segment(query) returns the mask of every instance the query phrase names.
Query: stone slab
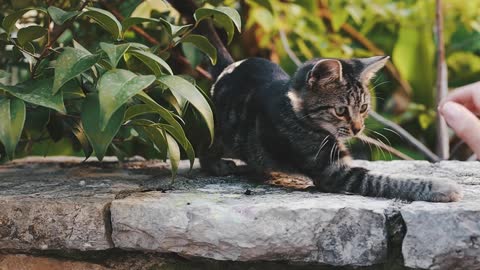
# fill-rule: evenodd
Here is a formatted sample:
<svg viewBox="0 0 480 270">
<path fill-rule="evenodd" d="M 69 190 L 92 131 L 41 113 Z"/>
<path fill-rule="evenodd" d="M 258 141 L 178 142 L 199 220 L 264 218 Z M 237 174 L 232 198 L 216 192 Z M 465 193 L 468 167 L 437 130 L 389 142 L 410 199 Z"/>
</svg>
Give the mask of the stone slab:
<svg viewBox="0 0 480 270">
<path fill-rule="evenodd" d="M 55 157 L 46 159 L 28 158 L 0 166 L 0 251 L 6 252 L 25 251 L 45 252 L 53 250 L 103 250 L 117 247 L 127 250 L 173 252 L 183 256 L 254 262 L 261 261 L 283 261 L 334 265 L 364 266 L 381 263 L 389 259 L 390 232 L 387 217 L 390 213 L 400 213 L 404 220 L 399 219 L 397 228 L 404 228 L 405 236 L 396 246 L 403 255 L 405 266 L 416 269 L 480 269 L 479 229 L 480 219 L 480 163 L 451 161 L 434 164 L 423 161 L 355 162 L 377 172 L 451 179 L 462 185 L 465 195 L 462 201 L 448 204 L 417 202 L 411 203 L 354 196 L 301 192 L 259 184 L 240 176 L 210 177 L 200 172 L 197 167 L 189 174 L 187 162 L 182 162 L 180 173 L 172 186 L 167 163 L 137 159 L 123 163 L 108 159 L 103 164 L 94 161 L 84 163 L 78 158 Z"/>
<path fill-rule="evenodd" d="M 184 256 L 192 256 L 222 260 L 245 261 L 265 260 L 269 261 L 280 260 L 323 263 L 333 265 L 370 265 L 383 262 L 386 258 L 387 243 L 384 211 L 391 203 L 386 200 L 372 200 L 356 196 L 345 196 L 296 192 L 286 193 L 268 192 L 261 194 L 246 195 L 241 192 L 233 193 L 229 190 L 223 190 L 221 186 L 209 187 L 208 191 L 168 193 L 154 192 L 139 194 L 120 200 L 115 200 L 111 207 L 113 231 L 112 237 L 116 247 L 127 249 L 163 252 L 174 252 Z"/>
<path fill-rule="evenodd" d="M 467 269 L 471 270 L 480 269 L 480 162 L 469 162 L 445 161 L 435 164 L 422 161 L 410 162 L 396 161 L 394 162 L 373 162 L 361 164 L 374 170 L 405 174 L 415 174 L 427 177 L 439 177 L 454 180 L 462 185 L 464 192 L 464 199 L 460 202 L 444 204 L 440 203 L 414 202 L 401 207 L 400 212 L 404 220 L 407 231 L 402 246 L 402 250 L 405 266 L 413 268 L 430 269 L 443 269 L 447 270 L 460 269 Z"/>
</svg>

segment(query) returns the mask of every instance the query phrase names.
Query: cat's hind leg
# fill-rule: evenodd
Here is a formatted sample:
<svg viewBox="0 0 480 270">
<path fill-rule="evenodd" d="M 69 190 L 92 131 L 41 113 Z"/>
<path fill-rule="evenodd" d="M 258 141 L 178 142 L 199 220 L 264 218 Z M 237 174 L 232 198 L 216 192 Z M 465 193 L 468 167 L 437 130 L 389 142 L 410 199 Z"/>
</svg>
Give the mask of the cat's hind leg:
<svg viewBox="0 0 480 270">
<path fill-rule="evenodd" d="M 224 153 L 223 146 L 218 138 L 216 138 L 213 144 L 210 148 L 206 147 L 200 152 L 199 157 L 200 162 L 202 170 L 203 170 L 212 175 L 217 176 L 223 176 L 232 174 L 236 173 L 236 169 L 237 167 L 234 161 L 222 159 Z"/>
</svg>

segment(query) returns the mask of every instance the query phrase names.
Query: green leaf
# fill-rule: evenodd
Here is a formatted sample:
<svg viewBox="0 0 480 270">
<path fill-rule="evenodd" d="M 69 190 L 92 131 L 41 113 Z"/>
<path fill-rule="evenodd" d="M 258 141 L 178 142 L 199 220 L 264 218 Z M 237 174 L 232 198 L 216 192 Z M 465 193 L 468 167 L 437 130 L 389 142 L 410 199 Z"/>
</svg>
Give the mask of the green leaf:
<svg viewBox="0 0 480 270">
<path fill-rule="evenodd" d="M 224 28 L 227 34 L 229 44 L 233 40 L 234 32 L 234 25 L 240 33 L 241 31 L 241 18 L 239 14 L 235 9 L 227 7 L 217 7 L 215 8 L 200 8 L 195 11 L 194 17 L 197 23 L 204 19 L 208 18 L 212 18 L 217 24 Z"/>
<path fill-rule="evenodd" d="M 101 49 L 106 53 L 110 61 L 112 68 L 117 68 L 115 67 L 119 64 L 118 63 L 130 46 L 131 45 L 127 43 L 125 44 L 116 45 L 108 43 L 101 42 L 100 45 Z"/>
<path fill-rule="evenodd" d="M 97 86 L 99 94 L 100 110 L 100 126 L 102 130 L 106 127 L 113 113 L 131 98 L 147 87 L 155 81 L 155 76 L 151 75 L 137 75 L 130 71 L 120 69 L 116 69 L 106 72 L 99 80 Z"/>
<path fill-rule="evenodd" d="M 136 97 L 137 97 L 145 103 L 152 107 L 155 111 L 155 112 L 159 114 L 161 118 L 171 125 L 179 132 L 184 136 L 185 136 L 184 130 L 183 129 L 179 122 L 175 119 L 174 114 L 160 105 L 154 100 L 144 92 L 140 92 Z"/>
<path fill-rule="evenodd" d="M 163 74 L 161 67 L 162 67 L 169 72 L 168 73 L 173 75 L 173 72 L 168 64 L 161 58 L 154 54 L 153 53 L 135 49 L 133 49 L 128 51 L 128 54 L 130 54 L 134 56 L 144 63 L 146 65 L 153 71 L 156 76 L 159 76 Z"/>
<path fill-rule="evenodd" d="M 165 132 L 164 132 L 151 121 L 146 119 L 134 119 L 131 123 L 139 133 L 144 133 L 157 150 L 161 155 L 161 159 L 165 160 L 168 153 L 167 148 L 168 148 L 165 136 Z"/>
<path fill-rule="evenodd" d="M 50 6 L 47 10 L 50 16 L 54 22 L 58 25 L 62 25 L 67 21 L 72 18 L 76 16 L 81 13 L 78 11 L 74 11 L 68 12 L 63 10 L 59 8 L 54 6 Z"/>
<path fill-rule="evenodd" d="M 89 142 L 84 130 L 83 126 L 80 120 L 66 119 L 64 123 L 68 126 L 69 130 L 71 130 L 73 134 L 78 141 L 81 146 L 85 156 L 85 159 L 88 159 L 91 155 L 93 153 L 93 149 Z"/>
<path fill-rule="evenodd" d="M 73 99 L 85 98 L 86 96 L 85 94 L 76 80 L 71 80 L 68 82 L 63 86 L 62 87 L 60 92 L 63 93 L 64 100 Z"/>
<path fill-rule="evenodd" d="M 190 162 L 190 169 L 192 168 L 195 160 L 195 152 L 193 148 L 193 147 L 189 141 L 184 135 L 180 133 L 173 127 L 169 125 L 163 124 L 157 124 L 160 126 L 164 129 L 171 135 L 175 138 L 177 142 L 179 142 L 182 147 L 185 151 Z"/>
<path fill-rule="evenodd" d="M 339 9 L 338 11 L 333 13 L 332 20 L 332 26 L 334 30 L 334 31 L 338 31 L 344 23 L 348 20 L 349 16 L 348 11 L 344 9 Z"/>
<path fill-rule="evenodd" d="M 100 122 L 100 109 L 98 96 L 94 94 L 88 95 L 83 104 L 81 115 L 82 122 L 85 133 L 95 152 L 96 157 L 100 160 L 102 160 L 108 148 L 114 137 L 120 128 L 124 117 L 125 110 L 125 106 L 123 106 L 114 113 L 107 124 L 105 129 L 101 131 Z"/>
<path fill-rule="evenodd" d="M 122 26 L 121 24 L 112 13 L 102 9 L 92 7 L 88 7 L 86 12 L 83 13 L 84 15 L 89 17 L 93 19 L 94 20 L 105 29 L 111 33 L 115 39 L 119 39 L 120 38 L 120 34 L 122 31 Z"/>
<path fill-rule="evenodd" d="M 0 70 L 0 79 L 2 79 L 7 78 L 11 76 L 12 75 L 4 70 Z"/>
<path fill-rule="evenodd" d="M 190 43 L 194 45 L 200 50 L 206 54 L 210 59 L 212 63 L 212 65 L 215 65 L 217 60 L 217 52 L 216 48 L 212 45 L 206 37 L 199 35 L 195 35 L 191 34 L 193 35 L 189 35 L 183 39 L 184 44 L 185 42 Z"/>
<path fill-rule="evenodd" d="M 127 121 L 132 119 L 137 116 L 141 115 L 146 114 L 156 113 L 156 111 L 151 105 L 145 104 L 137 104 L 128 107 L 125 114 L 124 121 Z"/>
<path fill-rule="evenodd" d="M 181 35 L 187 31 L 192 25 L 191 24 L 178 26 L 170 23 L 166 20 L 162 18 L 160 18 L 160 23 L 162 23 L 169 33 L 171 37 L 175 37 Z"/>
<path fill-rule="evenodd" d="M 66 47 L 57 59 L 55 67 L 55 74 L 53 87 L 52 91 L 54 94 L 67 82 L 87 70 L 95 64 L 99 59 L 99 55 L 92 55 L 87 52 L 83 50 Z"/>
<path fill-rule="evenodd" d="M 9 158 L 13 159 L 16 147 L 20 138 L 23 128 L 25 122 L 25 118 L 26 112 L 25 103 L 21 100 L 16 98 L 12 99 L 0 98 L 0 140 L 2 143 Z"/>
<path fill-rule="evenodd" d="M 195 86 L 188 81 L 178 76 L 173 76 L 168 75 L 157 78 L 157 80 L 161 83 L 167 86 L 171 91 L 174 96 L 188 100 L 200 113 L 204 119 L 207 125 L 210 132 L 211 137 L 211 141 L 213 141 L 214 133 L 214 127 L 213 114 L 208 102 Z"/>
<path fill-rule="evenodd" d="M 124 32 L 128 30 L 131 26 L 145 23 L 146 22 L 154 23 L 158 23 L 158 20 L 150 18 L 136 17 L 127 17 L 129 18 L 125 18 L 121 23 L 123 31 Z"/>
<path fill-rule="evenodd" d="M 185 56 L 189 61 L 191 66 L 194 68 L 199 65 L 202 61 L 204 57 L 204 53 L 201 52 L 196 46 L 191 43 L 182 43 L 182 51 Z"/>
<path fill-rule="evenodd" d="M 26 9 L 22 9 L 10 14 L 5 17 L 2 23 L 3 28 L 8 32 L 6 33 L 10 33 L 13 29 L 17 20 L 18 20 L 27 12 L 31 10 L 36 10 L 47 13 L 46 12 L 44 9 L 40 8 L 24 8 Z"/>
<path fill-rule="evenodd" d="M 63 100 L 63 96 L 62 92 L 52 95 L 52 88 L 53 82 L 51 78 L 49 79 L 33 80 L 29 80 L 23 83 L 12 86 L 7 86 L 0 84 L 0 88 L 20 99 L 29 103 L 53 109 L 61 113 L 66 114 L 66 110 L 64 106 Z"/>
<path fill-rule="evenodd" d="M 33 25 L 27 27 L 21 28 L 18 32 L 17 36 L 19 44 L 23 47 L 27 42 L 35 40 L 44 36 L 47 34 L 47 29 L 37 25 Z"/>
<path fill-rule="evenodd" d="M 253 2 L 254 2 L 261 6 L 265 8 L 271 13 L 273 14 L 274 12 L 273 6 L 272 5 L 270 1 L 271 0 L 253 0 Z"/>
<path fill-rule="evenodd" d="M 171 165 L 172 178 L 173 177 L 175 177 L 178 169 L 178 167 L 180 160 L 180 150 L 178 145 L 176 141 L 169 133 L 165 133 L 168 147 L 168 152 Z"/>
</svg>

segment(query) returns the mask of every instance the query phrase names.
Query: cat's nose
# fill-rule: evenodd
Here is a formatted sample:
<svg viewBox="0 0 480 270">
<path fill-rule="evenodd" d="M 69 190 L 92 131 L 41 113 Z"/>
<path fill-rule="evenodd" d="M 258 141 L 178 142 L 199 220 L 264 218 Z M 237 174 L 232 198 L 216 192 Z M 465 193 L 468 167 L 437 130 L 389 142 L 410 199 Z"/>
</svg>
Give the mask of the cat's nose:
<svg viewBox="0 0 480 270">
<path fill-rule="evenodd" d="M 351 128 L 353 135 L 357 135 L 362 129 L 363 128 L 363 124 L 359 123 L 353 123 L 351 126 Z"/>
</svg>

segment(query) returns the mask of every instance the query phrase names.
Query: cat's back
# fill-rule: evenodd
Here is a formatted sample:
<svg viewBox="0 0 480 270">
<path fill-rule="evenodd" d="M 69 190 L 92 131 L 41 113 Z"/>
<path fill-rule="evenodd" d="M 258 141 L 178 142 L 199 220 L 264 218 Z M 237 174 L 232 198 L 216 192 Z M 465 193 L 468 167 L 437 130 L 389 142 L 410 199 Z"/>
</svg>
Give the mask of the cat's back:
<svg viewBox="0 0 480 270">
<path fill-rule="evenodd" d="M 228 66 L 219 76 L 212 90 L 212 94 L 214 101 L 226 97 L 232 98 L 246 95 L 253 91 L 268 88 L 273 82 L 280 81 L 289 80 L 289 75 L 280 67 L 276 64 L 268 60 L 260 58 L 250 58 L 236 62 Z"/>
</svg>

